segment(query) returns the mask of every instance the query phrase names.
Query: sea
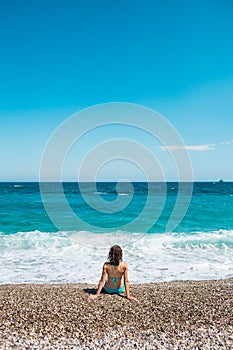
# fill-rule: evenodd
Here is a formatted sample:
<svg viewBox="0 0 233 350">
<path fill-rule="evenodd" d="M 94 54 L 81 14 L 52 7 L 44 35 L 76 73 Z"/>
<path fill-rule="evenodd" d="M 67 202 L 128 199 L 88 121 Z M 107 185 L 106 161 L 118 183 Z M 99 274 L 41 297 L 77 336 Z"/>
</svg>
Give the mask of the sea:
<svg viewBox="0 0 233 350">
<path fill-rule="evenodd" d="M 110 247 L 116 243 L 123 248 L 123 260 L 129 264 L 129 277 L 131 283 L 145 283 L 176 280 L 203 280 L 233 278 L 233 182 L 198 182 L 183 184 L 177 182 L 157 183 L 136 182 L 119 184 L 114 182 L 82 183 L 75 182 L 53 183 L 15 182 L 0 182 L 0 284 L 17 283 L 99 283 L 103 263 L 107 260 Z"/>
</svg>

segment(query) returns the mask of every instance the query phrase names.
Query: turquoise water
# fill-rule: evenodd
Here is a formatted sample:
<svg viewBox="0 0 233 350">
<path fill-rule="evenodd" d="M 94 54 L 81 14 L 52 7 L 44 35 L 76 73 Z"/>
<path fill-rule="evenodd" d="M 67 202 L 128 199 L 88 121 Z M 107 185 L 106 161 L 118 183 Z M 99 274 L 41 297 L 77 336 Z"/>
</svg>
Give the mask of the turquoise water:
<svg viewBox="0 0 233 350">
<path fill-rule="evenodd" d="M 42 196 L 39 183 L 18 183 L 0 183 L 0 248 L 1 252 L 0 265 L 0 283 L 43 282 L 89 282 L 97 281 L 101 265 L 107 255 L 109 245 L 117 243 L 123 246 L 126 260 L 130 262 L 132 267 L 132 281 L 137 282 L 177 279 L 202 279 L 232 277 L 233 259 L 233 182 L 202 182 L 194 183 L 189 205 L 181 218 L 175 214 L 173 219 L 178 223 L 173 231 L 167 230 L 167 224 L 173 213 L 173 209 L 176 204 L 179 188 L 179 183 L 153 184 L 149 187 L 147 183 L 122 184 L 118 188 L 115 183 L 100 183 L 94 184 L 63 183 L 63 194 L 54 183 L 44 184 Z M 179 207 L 187 205 L 188 192 L 183 191 Z M 152 200 L 148 203 L 148 189 Z M 64 197 L 67 204 L 64 208 Z"/>
<path fill-rule="evenodd" d="M 5 234 L 31 231 L 36 230 L 48 232 L 56 232 L 58 229 L 51 221 L 45 209 L 41 198 L 39 184 L 37 183 L 0 183 L 0 193 L 1 197 L 0 210 L 0 232 Z M 229 230 L 233 229 L 233 183 L 210 183 L 194 183 L 192 198 L 186 214 L 181 222 L 175 231 L 188 233 L 198 231 L 206 232 L 220 229 Z M 118 229 L 121 225 L 126 224 L 138 217 L 146 203 L 148 187 L 146 183 L 134 183 L 134 189 L 133 198 L 129 205 L 121 211 L 113 213 L 107 213 L 98 211 L 92 208 L 86 203 L 81 194 L 77 183 L 64 183 L 63 186 L 65 195 L 72 209 L 83 221 L 95 226 L 94 232 L 105 232 L 106 229 L 114 231 Z M 161 215 L 148 232 L 155 233 L 160 233 L 165 232 L 168 218 L 174 206 L 177 195 L 178 187 L 178 183 L 167 183 L 166 202 Z M 106 206 L 118 196 L 116 189 L 116 183 L 97 183 L 97 192 L 91 192 L 92 188 L 90 184 L 86 183 L 84 188 L 86 193 L 98 201 L 99 195 L 105 200 Z M 54 184 L 51 183 L 47 185 L 53 201 L 52 205 L 59 211 L 60 194 L 55 192 L 56 188 Z M 149 221 L 157 208 L 153 207 L 148 209 L 146 214 L 142 218 Z M 160 188 L 159 184 L 154 189 L 154 196 L 160 201 Z M 66 218 L 66 212 L 59 213 L 63 220 L 67 222 L 67 230 L 75 228 L 69 226 L 69 222 Z M 76 230 L 81 230 L 85 225 L 79 227 L 75 227 Z M 126 188 L 123 194 L 128 195 Z"/>
</svg>

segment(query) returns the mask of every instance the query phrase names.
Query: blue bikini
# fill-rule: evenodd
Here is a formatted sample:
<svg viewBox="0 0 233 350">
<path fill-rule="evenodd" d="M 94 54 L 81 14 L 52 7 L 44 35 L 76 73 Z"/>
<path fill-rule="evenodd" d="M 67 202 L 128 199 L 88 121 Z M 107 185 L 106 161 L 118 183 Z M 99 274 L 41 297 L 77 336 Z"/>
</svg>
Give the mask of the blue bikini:
<svg viewBox="0 0 233 350">
<path fill-rule="evenodd" d="M 112 288 L 110 288 L 107 286 L 107 282 L 105 282 L 104 289 L 107 293 L 112 294 L 119 294 L 123 292 L 124 292 L 125 288 L 124 289 L 124 284 L 122 287 L 114 289 Z M 116 282 L 118 278 L 111 278 L 112 282 L 112 285 L 115 286 L 116 284 Z M 116 269 L 116 266 L 113 267 Z"/>
<path fill-rule="evenodd" d="M 123 292 L 124 292 L 124 289 L 125 291 L 124 284 L 122 287 L 115 289 L 109 288 L 107 285 L 107 281 L 104 286 L 104 289 L 107 293 L 112 294 L 119 294 Z"/>
</svg>

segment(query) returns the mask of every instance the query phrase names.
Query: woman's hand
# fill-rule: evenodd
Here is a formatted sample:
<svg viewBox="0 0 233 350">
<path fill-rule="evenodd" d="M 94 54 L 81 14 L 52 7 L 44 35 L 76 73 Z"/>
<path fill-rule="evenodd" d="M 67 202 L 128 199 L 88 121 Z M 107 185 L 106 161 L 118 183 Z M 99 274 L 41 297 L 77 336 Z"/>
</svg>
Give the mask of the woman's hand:
<svg viewBox="0 0 233 350">
<path fill-rule="evenodd" d="M 94 294 L 96 295 L 91 294 L 90 296 L 89 294 L 88 301 L 90 301 L 98 298 L 98 295 Z"/>
<path fill-rule="evenodd" d="M 133 302 L 139 302 L 135 297 L 131 296 L 130 296 L 126 298 Z"/>
</svg>

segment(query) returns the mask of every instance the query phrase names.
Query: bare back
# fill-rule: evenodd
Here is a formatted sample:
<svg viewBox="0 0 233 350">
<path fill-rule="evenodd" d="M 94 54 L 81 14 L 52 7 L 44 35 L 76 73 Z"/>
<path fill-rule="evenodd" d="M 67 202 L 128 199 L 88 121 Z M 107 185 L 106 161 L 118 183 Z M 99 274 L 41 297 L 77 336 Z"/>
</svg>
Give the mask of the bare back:
<svg viewBox="0 0 233 350">
<path fill-rule="evenodd" d="M 116 289 L 122 287 L 123 284 L 122 279 L 123 275 L 125 274 L 126 268 L 126 263 L 122 262 L 117 266 L 112 264 L 108 262 L 107 261 L 104 265 L 106 270 L 107 276 L 107 286 L 112 289 Z"/>
</svg>

